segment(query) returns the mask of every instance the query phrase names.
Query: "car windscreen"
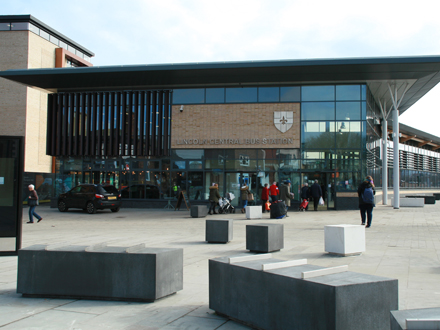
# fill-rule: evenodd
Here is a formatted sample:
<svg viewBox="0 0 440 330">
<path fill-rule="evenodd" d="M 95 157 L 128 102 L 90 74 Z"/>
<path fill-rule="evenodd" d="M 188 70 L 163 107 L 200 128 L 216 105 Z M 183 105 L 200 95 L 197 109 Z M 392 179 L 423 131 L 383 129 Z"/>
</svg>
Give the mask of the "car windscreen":
<svg viewBox="0 0 440 330">
<path fill-rule="evenodd" d="M 99 186 L 98 188 L 98 192 L 101 194 L 113 194 L 117 195 L 118 194 L 118 190 L 113 186 Z"/>
</svg>

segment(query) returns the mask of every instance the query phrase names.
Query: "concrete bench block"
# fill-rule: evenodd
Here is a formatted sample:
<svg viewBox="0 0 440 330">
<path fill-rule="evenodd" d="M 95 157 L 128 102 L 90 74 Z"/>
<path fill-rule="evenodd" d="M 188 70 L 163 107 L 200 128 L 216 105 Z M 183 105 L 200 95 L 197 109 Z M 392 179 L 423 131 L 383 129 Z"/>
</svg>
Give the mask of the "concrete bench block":
<svg viewBox="0 0 440 330">
<path fill-rule="evenodd" d="M 147 301 L 152 301 L 172 294 L 183 289 L 183 248 L 150 248 L 140 245 L 131 248 L 97 245 L 89 248 L 85 246 L 60 246 L 46 249 L 47 245 L 34 245 L 18 251 L 18 268 L 17 293 L 21 293 L 25 296 L 85 299 Z"/>
<path fill-rule="evenodd" d="M 205 205 L 193 205 L 192 207 L 191 205 L 190 213 L 191 217 L 195 218 L 199 218 L 206 217 L 208 213 L 208 207 Z"/>
<path fill-rule="evenodd" d="M 229 219 L 216 219 L 212 220 L 206 220 L 205 235 L 205 241 L 212 243 L 226 243 L 230 242 L 233 238 L 233 220 Z"/>
<path fill-rule="evenodd" d="M 435 198 L 435 200 L 440 200 L 440 193 L 433 193 L 433 195 Z"/>
<path fill-rule="evenodd" d="M 436 199 L 435 196 L 431 195 L 432 196 L 426 195 L 407 195 L 404 197 L 409 198 L 423 198 L 424 200 L 424 204 L 435 204 Z"/>
<path fill-rule="evenodd" d="M 361 225 L 354 225 L 342 224 L 340 225 L 329 225 L 324 227 L 325 245 L 325 251 L 332 254 L 340 255 L 344 256 L 360 254 L 365 251 L 365 227 Z"/>
<path fill-rule="evenodd" d="M 283 224 L 256 224 L 252 225 L 246 225 L 246 249 L 255 252 L 260 252 L 265 253 L 277 251 L 281 250 L 284 246 L 284 229 Z"/>
<path fill-rule="evenodd" d="M 261 219 L 262 217 L 262 206 L 246 206 L 246 218 L 249 219 Z"/>
<path fill-rule="evenodd" d="M 440 308 L 426 308 L 424 309 L 396 310 L 391 311 L 391 330 L 406 330 L 415 329 L 419 330 L 432 329 L 439 329 L 440 321 Z M 416 322 L 412 321 L 413 324 L 407 324 L 407 320 L 415 320 L 415 319 L 423 321 L 417 325 Z M 427 320 L 431 320 L 431 322 L 427 322 Z"/>
<path fill-rule="evenodd" d="M 308 279 L 301 279 L 302 273 L 325 268 L 309 264 L 262 271 L 263 265 L 285 261 L 273 258 L 232 263 L 228 262 L 228 256 L 209 260 L 209 308 L 214 310 L 219 314 L 237 320 L 254 328 L 272 330 L 284 329 L 295 330 L 344 330 L 365 329 L 390 330 L 390 311 L 398 308 L 398 280 L 347 271 L 341 273 L 325 275 Z"/>
<path fill-rule="evenodd" d="M 400 198 L 399 203 L 400 207 L 424 207 L 425 203 L 425 202 L 424 198 L 410 198 L 404 197 L 406 198 Z M 391 205 L 394 205 L 394 198 L 391 198 Z"/>
</svg>

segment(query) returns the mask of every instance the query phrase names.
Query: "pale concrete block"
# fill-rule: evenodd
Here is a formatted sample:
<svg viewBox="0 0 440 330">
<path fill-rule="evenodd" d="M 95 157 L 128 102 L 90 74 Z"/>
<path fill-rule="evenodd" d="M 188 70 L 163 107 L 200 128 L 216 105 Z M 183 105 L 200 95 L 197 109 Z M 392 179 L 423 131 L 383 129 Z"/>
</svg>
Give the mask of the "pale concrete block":
<svg viewBox="0 0 440 330">
<path fill-rule="evenodd" d="M 246 218 L 249 219 L 261 219 L 262 217 L 262 207 L 260 206 L 246 206 Z"/>
<path fill-rule="evenodd" d="M 360 225 L 353 225 L 343 224 L 341 225 L 329 225 L 324 227 L 325 245 L 325 251 L 330 253 L 344 256 L 356 254 L 359 254 L 365 251 L 365 227 Z"/>
<path fill-rule="evenodd" d="M 440 329 L 440 308 L 426 308 L 422 309 L 396 310 L 391 311 L 390 314 L 391 319 L 390 320 L 391 330 L 410 330 L 412 329 L 423 330 Z"/>
<path fill-rule="evenodd" d="M 424 207 L 425 203 L 425 199 L 423 198 L 400 198 L 399 205 L 400 203 L 400 207 Z M 391 205 L 394 205 L 394 198 L 391 198 Z"/>
</svg>

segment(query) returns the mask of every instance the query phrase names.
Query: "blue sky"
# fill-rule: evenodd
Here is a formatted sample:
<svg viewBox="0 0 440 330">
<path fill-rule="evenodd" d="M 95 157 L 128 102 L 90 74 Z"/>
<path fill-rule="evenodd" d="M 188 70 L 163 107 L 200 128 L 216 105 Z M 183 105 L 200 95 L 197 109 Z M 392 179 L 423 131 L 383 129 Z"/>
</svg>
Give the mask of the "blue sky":
<svg viewBox="0 0 440 330">
<path fill-rule="evenodd" d="M 440 55 L 440 23 L 434 1 L 419 0 L 409 6 L 400 1 L 390 0 L 350 1 L 242 0 L 159 0 L 105 0 L 95 0 L 70 2 L 50 0 L 0 0 L 0 15 L 30 14 L 95 53 L 92 63 L 96 66 L 140 64 L 289 59 L 363 57 L 387 56 Z M 435 119 L 439 110 L 440 86 L 434 89 L 401 116 L 401 122 L 440 137 Z"/>
</svg>

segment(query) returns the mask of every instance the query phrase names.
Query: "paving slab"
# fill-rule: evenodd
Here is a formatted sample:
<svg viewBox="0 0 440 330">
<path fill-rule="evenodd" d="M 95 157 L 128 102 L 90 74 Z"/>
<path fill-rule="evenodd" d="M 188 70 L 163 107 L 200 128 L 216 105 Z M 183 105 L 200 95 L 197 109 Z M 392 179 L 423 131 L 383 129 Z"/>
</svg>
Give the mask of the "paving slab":
<svg viewBox="0 0 440 330">
<path fill-rule="evenodd" d="M 17 257 L 0 257 L 0 328 L 5 329 L 75 329 L 186 329 L 242 330 L 251 328 L 219 316 L 208 308 L 208 259 L 249 253 L 246 249 L 246 225 L 270 222 L 284 224 L 284 249 L 275 253 L 275 258 L 287 260 L 307 258 L 309 263 L 325 267 L 348 265 L 350 271 L 399 279 L 399 309 L 440 307 L 440 287 L 438 276 L 440 265 L 440 202 L 435 205 L 427 205 L 422 209 L 401 208 L 396 210 L 391 206 L 378 205 L 374 210 L 372 227 L 366 230 L 366 250 L 362 255 L 353 257 L 341 257 L 328 255 L 324 250 L 324 226 L 344 223 L 358 225 L 360 221 L 359 211 L 344 211 L 292 212 L 287 219 L 270 220 L 267 212 L 258 220 L 234 221 L 234 239 L 228 244 L 206 244 L 205 239 L 205 219 L 222 219 L 222 215 L 205 218 L 192 218 L 189 211 L 169 211 L 161 209 L 122 209 L 117 214 L 106 210 L 90 215 L 79 210 L 63 213 L 45 206 L 39 206 L 37 211 L 45 219 L 40 223 L 26 224 L 27 218 L 23 217 L 23 247 L 39 244 L 54 244 L 68 241 L 76 245 L 89 245 L 106 242 L 111 246 L 128 246 L 144 243 L 149 247 L 184 248 L 184 279 L 183 290 L 153 303 L 135 303 L 99 301 L 25 298 L 15 292 L 17 279 Z M 242 214 L 228 214 L 231 219 L 239 220 Z M 22 212 L 27 216 L 27 207 Z"/>
</svg>

